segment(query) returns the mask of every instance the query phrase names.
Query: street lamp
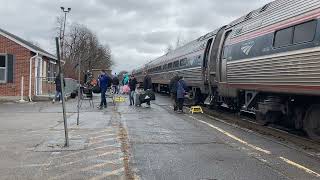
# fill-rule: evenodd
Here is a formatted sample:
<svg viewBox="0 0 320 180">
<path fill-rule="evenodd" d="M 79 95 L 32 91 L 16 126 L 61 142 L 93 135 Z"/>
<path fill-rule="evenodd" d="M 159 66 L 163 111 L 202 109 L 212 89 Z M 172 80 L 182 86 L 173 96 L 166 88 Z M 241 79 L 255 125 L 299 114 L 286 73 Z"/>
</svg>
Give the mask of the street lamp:
<svg viewBox="0 0 320 180">
<path fill-rule="evenodd" d="M 68 14 L 71 10 L 71 8 L 68 8 L 60 7 L 62 11 L 64 14 L 64 23 L 62 33 L 62 37 L 60 37 L 61 39 L 61 59 L 66 60 L 64 59 L 64 55 L 63 48 L 64 44 L 65 30 L 66 20 L 67 12 Z"/>
<path fill-rule="evenodd" d="M 68 8 L 66 11 L 64 7 L 60 7 L 63 12 L 65 13 L 63 30 L 63 34 L 60 38 L 61 50 L 61 57 L 60 59 L 59 45 L 58 38 L 56 38 L 57 53 L 59 66 L 59 72 L 61 91 L 62 106 L 63 112 L 64 125 L 65 133 L 65 147 L 69 147 L 68 129 L 67 124 L 67 120 L 65 108 L 64 90 L 64 78 L 62 72 L 61 63 L 61 59 L 65 60 L 64 59 L 63 47 L 64 41 L 65 27 L 66 21 L 66 17 L 67 13 L 71 11 L 71 8 Z M 59 35 L 61 36 L 61 34 Z"/>
</svg>

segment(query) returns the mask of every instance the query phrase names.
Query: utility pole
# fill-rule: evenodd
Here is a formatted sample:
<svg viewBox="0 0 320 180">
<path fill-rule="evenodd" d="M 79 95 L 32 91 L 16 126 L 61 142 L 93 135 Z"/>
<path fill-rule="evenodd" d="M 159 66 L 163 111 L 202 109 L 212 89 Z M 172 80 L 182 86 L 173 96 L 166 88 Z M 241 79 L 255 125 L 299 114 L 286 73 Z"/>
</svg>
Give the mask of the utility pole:
<svg viewBox="0 0 320 180">
<path fill-rule="evenodd" d="M 69 147 L 68 129 L 67 124 L 67 120 L 65 107 L 64 90 L 64 79 L 62 71 L 61 64 L 59 45 L 59 39 L 60 38 L 56 37 L 56 41 L 57 57 L 58 61 L 59 75 L 60 79 L 61 93 L 61 97 L 60 97 L 62 101 L 63 117 L 64 122 L 65 138 L 65 147 Z"/>
</svg>

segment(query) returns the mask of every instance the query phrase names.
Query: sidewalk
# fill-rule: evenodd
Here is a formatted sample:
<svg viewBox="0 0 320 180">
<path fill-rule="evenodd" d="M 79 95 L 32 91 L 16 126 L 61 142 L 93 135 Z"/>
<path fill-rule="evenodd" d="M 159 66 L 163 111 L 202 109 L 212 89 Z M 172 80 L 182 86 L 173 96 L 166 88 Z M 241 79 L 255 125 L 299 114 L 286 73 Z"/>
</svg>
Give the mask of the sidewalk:
<svg viewBox="0 0 320 180">
<path fill-rule="evenodd" d="M 80 125 L 76 126 L 77 113 L 76 115 L 77 99 L 67 101 L 67 110 L 70 146 L 67 148 L 63 147 L 64 141 L 64 129 L 63 125 L 61 104 L 57 103 L 45 102 L 23 104 L 5 103 L 0 105 L 0 119 L 1 123 L 0 132 L 0 179 L 130 179 L 128 172 L 128 159 L 126 130 L 122 127 L 120 114 L 117 111 L 117 107 L 112 104 L 110 99 L 108 99 L 109 105 L 107 109 L 99 110 L 95 107 L 90 107 L 88 102 L 84 102 L 80 111 Z M 95 106 L 98 105 L 99 98 L 95 96 L 94 100 Z"/>
</svg>

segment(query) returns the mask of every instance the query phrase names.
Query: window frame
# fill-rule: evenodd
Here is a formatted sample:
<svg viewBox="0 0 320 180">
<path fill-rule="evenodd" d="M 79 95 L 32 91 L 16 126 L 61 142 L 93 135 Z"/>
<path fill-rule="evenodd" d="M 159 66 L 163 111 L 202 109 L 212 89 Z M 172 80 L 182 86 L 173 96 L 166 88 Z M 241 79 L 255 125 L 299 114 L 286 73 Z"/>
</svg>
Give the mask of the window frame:
<svg viewBox="0 0 320 180">
<path fill-rule="evenodd" d="M 187 60 L 189 59 L 186 58 L 184 58 L 180 60 L 179 65 L 180 67 L 184 67 L 187 66 Z M 183 61 L 184 63 L 185 64 L 182 63 Z"/>
<path fill-rule="evenodd" d="M 181 61 L 177 60 L 173 62 L 173 68 L 179 68 L 180 66 L 180 62 Z M 176 65 L 177 65 L 177 66 L 176 67 Z"/>
<path fill-rule="evenodd" d="M 290 26 L 280 29 L 276 30 L 273 34 L 273 43 L 272 45 L 274 49 L 282 48 L 295 45 L 307 43 L 312 42 L 315 40 L 317 33 L 318 24 L 318 20 L 316 19 L 312 19 L 304 22 L 301 22 L 301 23 Z M 296 27 L 303 24 L 309 23 L 310 22 L 314 22 L 316 23 L 315 27 L 314 36 L 312 40 L 308 41 L 294 42 L 295 32 Z M 280 46 L 275 46 L 276 38 L 276 34 L 280 31 L 287 29 L 289 28 L 292 28 L 292 34 L 291 43 L 286 45 Z"/>
<path fill-rule="evenodd" d="M 273 45 L 274 48 L 280 48 L 287 47 L 293 45 L 294 29 L 295 26 L 290 26 L 288 27 L 287 27 L 277 30 L 274 32 Z M 290 28 L 292 29 L 291 36 L 292 34 L 291 38 L 291 42 L 290 43 L 286 45 L 276 46 L 276 41 L 277 33 L 284 30 L 288 29 Z"/>
<path fill-rule="evenodd" d="M 314 41 L 317 33 L 317 28 L 318 24 L 317 20 L 313 19 L 314 20 L 311 20 L 295 25 L 294 24 L 293 35 L 292 41 L 293 45 L 299 44 L 306 43 Z M 294 39 L 295 41 L 295 33 L 296 27 L 304 24 L 311 23 L 311 22 L 315 22 L 315 26 L 314 33 L 312 40 L 306 41 L 295 42 Z"/>
<path fill-rule="evenodd" d="M 0 84 L 6 84 L 7 83 L 7 79 L 8 67 L 8 54 L 6 54 L 0 53 L 0 56 L 4 56 L 5 58 L 5 67 L 0 67 L 0 69 L 4 69 L 4 80 L 1 80 L 0 78 Z"/>
</svg>

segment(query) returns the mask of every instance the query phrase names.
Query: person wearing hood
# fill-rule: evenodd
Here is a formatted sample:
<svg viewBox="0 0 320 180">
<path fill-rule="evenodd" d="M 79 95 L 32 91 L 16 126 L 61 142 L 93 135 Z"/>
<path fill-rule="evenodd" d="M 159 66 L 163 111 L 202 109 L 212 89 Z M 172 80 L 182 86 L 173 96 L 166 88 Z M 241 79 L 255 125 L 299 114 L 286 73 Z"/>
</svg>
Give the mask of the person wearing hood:
<svg viewBox="0 0 320 180">
<path fill-rule="evenodd" d="M 129 79 L 130 79 L 128 74 L 125 74 L 123 80 L 122 81 L 123 85 L 128 85 L 129 81 Z"/>
<path fill-rule="evenodd" d="M 178 112 L 183 112 L 183 107 L 185 96 L 187 89 L 187 84 L 185 82 L 183 77 L 181 76 L 180 76 L 178 81 L 177 84 L 177 100 Z"/>
<path fill-rule="evenodd" d="M 177 82 L 179 81 L 179 77 L 177 73 L 176 72 L 171 80 L 170 79 L 169 87 L 171 98 L 172 103 L 173 105 L 174 111 L 177 111 L 178 110 L 177 103 Z"/>
</svg>

